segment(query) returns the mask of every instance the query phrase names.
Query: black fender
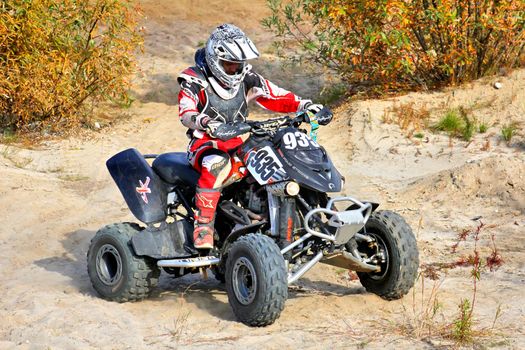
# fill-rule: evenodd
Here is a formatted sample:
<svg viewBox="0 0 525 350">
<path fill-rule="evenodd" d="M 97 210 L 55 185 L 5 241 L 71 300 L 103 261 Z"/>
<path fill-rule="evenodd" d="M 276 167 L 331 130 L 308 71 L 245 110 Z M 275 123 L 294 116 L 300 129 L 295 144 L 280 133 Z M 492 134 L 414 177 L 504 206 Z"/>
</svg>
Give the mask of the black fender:
<svg viewBox="0 0 525 350">
<path fill-rule="evenodd" d="M 370 203 L 372 206 L 372 211 L 370 212 L 373 212 L 378 208 L 380 204 L 378 203 L 366 201 L 362 201 L 362 203 L 367 204 L 365 203 Z M 346 210 L 350 210 L 359 209 L 360 207 L 360 206 L 356 204 L 353 204 L 346 208 Z"/>
<path fill-rule="evenodd" d="M 161 222 L 166 219 L 167 196 L 167 189 L 165 184 L 147 162 L 142 154 L 134 148 L 130 148 L 119 153 L 107 160 L 106 165 L 113 179 L 117 185 L 133 215 L 139 220 L 147 224 Z"/>
<path fill-rule="evenodd" d="M 262 227 L 267 224 L 267 221 L 262 221 L 256 223 L 244 226 L 238 229 L 231 232 L 226 239 L 223 244 L 221 250 L 221 256 L 226 256 L 228 252 L 230 246 L 240 237 L 249 233 L 253 233 Z"/>
</svg>

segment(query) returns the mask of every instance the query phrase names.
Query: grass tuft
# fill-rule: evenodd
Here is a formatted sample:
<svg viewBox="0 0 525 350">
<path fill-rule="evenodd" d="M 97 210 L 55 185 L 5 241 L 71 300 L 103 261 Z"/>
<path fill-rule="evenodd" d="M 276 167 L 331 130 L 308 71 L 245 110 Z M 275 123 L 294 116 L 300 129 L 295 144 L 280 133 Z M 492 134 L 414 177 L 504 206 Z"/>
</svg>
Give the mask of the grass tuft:
<svg viewBox="0 0 525 350">
<path fill-rule="evenodd" d="M 461 128 L 461 120 L 459 114 L 457 110 L 449 110 L 441 120 L 435 125 L 435 129 L 440 131 L 444 131 L 450 134 L 454 134 L 458 132 Z"/>
<path fill-rule="evenodd" d="M 479 134 L 480 133 L 486 133 L 488 129 L 488 125 L 483 122 L 481 122 L 478 127 Z"/>
<path fill-rule="evenodd" d="M 504 125 L 501 130 L 501 134 L 503 139 L 508 143 L 510 143 L 513 137 L 518 129 L 518 124 L 515 122 L 511 122 L 511 123 Z"/>
<path fill-rule="evenodd" d="M 434 130 L 446 132 L 450 137 L 454 137 L 459 138 L 465 141 L 470 141 L 472 138 L 477 128 L 475 122 L 469 115 L 467 109 L 461 107 L 456 109 L 449 109 L 441 119 L 433 127 Z M 483 130 L 484 133 L 487 128 L 485 124 L 482 123 L 483 127 L 479 126 L 478 130 Z"/>
</svg>

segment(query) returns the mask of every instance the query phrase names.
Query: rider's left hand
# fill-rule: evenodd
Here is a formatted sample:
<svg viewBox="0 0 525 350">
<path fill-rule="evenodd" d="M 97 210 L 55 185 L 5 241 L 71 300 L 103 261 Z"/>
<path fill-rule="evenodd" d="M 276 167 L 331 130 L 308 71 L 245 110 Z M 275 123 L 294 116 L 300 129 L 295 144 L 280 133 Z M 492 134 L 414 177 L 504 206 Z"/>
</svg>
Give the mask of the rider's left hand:
<svg viewBox="0 0 525 350">
<path fill-rule="evenodd" d="M 318 113 L 319 111 L 323 109 L 323 105 L 321 104 L 317 104 L 309 103 L 305 106 L 305 110 L 314 114 Z"/>
<path fill-rule="evenodd" d="M 329 124 L 333 117 L 333 115 L 330 110 L 325 109 L 323 113 L 318 113 L 325 108 L 320 104 L 314 104 L 310 103 L 305 105 L 305 111 L 307 112 L 304 116 L 304 122 L 311 122 L 316 121 L 318 125 L 325 125 Z"/>
</svg>

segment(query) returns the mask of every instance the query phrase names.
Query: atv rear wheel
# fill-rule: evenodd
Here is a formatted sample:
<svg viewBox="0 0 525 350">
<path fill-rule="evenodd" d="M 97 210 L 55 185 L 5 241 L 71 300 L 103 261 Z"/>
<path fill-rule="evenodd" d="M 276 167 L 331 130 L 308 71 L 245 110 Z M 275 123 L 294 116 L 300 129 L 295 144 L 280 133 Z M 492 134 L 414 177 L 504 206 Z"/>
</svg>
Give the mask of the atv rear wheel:
<svg viewBox="0 0 525 350">
<path fill-rule="evenodd" d="M 272 324 L 280 315 L 288 295 L 287 275 L 284 258 L 275 242 L 268 237 L 260 234 L 248 234 L 235 241 L 228 252 L 225 277 L 226 281 L 226 288 L 230 304 L 236 317 L 242 322 L 250 326 L 264 326 Z"/>
<path fill-rule="evenodd" d="M 413 287 L 417 274 L 419 262 L 417 244 L 411 228 L 401 216 L 391 211 L 378 211 L 371 215 L 365 226 L 363 234 L 370 236 L 374 239 L 373 243 L 362 242 L 358 244 L 358 250 L 369 258 L 375 255 L 381 268 L 381 272 L 365 273 L 357 272 L 361 283 L 368 291 L 378 295 L 384 299 L 389 300 L 399 299 L 406 294 Z"/>
<path fill-rule="evenodd" d="M 131 223 L 118 223 L 106 226 L 99 230 L 91 241 L 87 255 L 88 273 L 93 286 L 101 297 L 107 300 L 121 302 L 141 300 L 150 295 L 151 291 L 157 286 L 160 271 L 154 259 L 136 256 L 130 242 L 133 235 L 141 230 L 139 225 Z"/>
</svg>

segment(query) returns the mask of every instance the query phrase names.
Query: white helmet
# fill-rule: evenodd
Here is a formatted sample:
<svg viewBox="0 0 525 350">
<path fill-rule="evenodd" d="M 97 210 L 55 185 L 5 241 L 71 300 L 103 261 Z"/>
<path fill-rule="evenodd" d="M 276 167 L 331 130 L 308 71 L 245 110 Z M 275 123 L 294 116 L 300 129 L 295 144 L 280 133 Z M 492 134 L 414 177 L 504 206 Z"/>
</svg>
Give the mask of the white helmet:
<svg viewBox="0 0 525 350">
<path fill-rule="evenodd" d="M 230 24 L 223 24 L 215 29 L 210 36 L 206 44 L 205 55 L 206 62 L 211 72 L 216 79 L 227 88 L 236 90 L 243 80 L 245 75 L 251 68 L 245 61 L 259 57 L 259 52 L 253 43 L 244 33 L 244 32 L 234 25 Z M 221 61 L 240 63 L 239 69 L 233 74 L 228 74 L 224 69 Z"/>
</svg>

